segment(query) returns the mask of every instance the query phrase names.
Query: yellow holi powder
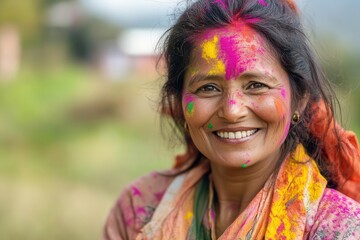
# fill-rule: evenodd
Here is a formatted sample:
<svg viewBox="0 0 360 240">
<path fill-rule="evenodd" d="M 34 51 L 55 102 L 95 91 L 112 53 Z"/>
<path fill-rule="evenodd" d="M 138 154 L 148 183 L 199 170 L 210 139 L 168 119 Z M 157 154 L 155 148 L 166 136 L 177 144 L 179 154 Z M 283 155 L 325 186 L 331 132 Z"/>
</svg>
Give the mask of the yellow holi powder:
<svg viewBox="0 0 360 240">
<path fill-rule="evenodd" d="M 218 42 L 218 37 L 216 36 L 214 36 L 213 40 L 209 40 L 204 42 L 202 45 L 202 56 L 205 60 L 209 61 L 218 57 L 218 46 L 217 48 Z"/>
<path fill-rule="evenodd" d="M 306 153 L 304 147 L 300 146 L 296 150 L 292 160 L 284 162 L 286 171 L 279 173 L 282 179 L 275 187 L 276 188 L 270 215 L 270 223 L 268 227 L 266 237 L 274 239 L 280 239 L 280 237 L 284 236 L 288 239 L 294 239 L 298 236 L 296 230 L 301 221 L 297 222 L 297 220 L 301 219 L 309 208 L 321 198 L 324 189 L 326 185 L 326 181 L 321 175 L 315 163 Z"/>
<path fill-rule="evenodd" d="M 217 36 L 213 36 L 215 37 L 211 40 L 208 40 L 204 42 L 201 46 L 202 50 L 202 56 L 207 62 L 211 63 L 212 68 L 209 72 L 209 74 L 214 74 L 212 75 L 219 74 L 224 74 L 225 72 L 225 66 L 222 60 L 219 59 L 218 41 L 219 41 Z"/>
<path fill-rule="evenodd" d="M 193 217 L 193 213 L 191 212 L 187 212 L 187 213 L 185 217 L 186 220 L 191 220 Z"/>
</svg>

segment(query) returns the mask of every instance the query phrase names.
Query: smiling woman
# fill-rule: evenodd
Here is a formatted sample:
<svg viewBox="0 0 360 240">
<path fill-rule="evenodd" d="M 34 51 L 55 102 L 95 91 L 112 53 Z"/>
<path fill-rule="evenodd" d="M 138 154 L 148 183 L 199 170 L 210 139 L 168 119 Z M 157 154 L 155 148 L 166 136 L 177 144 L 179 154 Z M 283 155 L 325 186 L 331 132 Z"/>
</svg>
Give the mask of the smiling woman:
<svg viewBox="0 0 360 240">
<path fill-rule="evenodd" d="M 316 60 L 301 26 L 298 9 L 291 0 L 198 0 L 189 5 L 169 32 L 165 42 L 164 56 L 167 64 L 167 79 L 163 88 L 161 105 L 163 112 L 170 115 L 188 148 L 185 154 L 177 157 L 174 169 L 153 173 L 136 181 L 124 190 L 109 216 L 104 233 L 104 239 L 313 239 L 360 239 L 360 165 L 360 152 L 355 135 L 342 129 L 334 120 L 332 100 L 336 97 Z"/>
</svg>

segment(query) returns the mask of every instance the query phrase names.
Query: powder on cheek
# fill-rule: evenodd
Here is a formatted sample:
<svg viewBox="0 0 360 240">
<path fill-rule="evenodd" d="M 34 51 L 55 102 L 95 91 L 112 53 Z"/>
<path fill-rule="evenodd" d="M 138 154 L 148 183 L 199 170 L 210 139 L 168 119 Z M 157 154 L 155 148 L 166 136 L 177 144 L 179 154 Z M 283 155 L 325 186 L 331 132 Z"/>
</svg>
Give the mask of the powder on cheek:
<svg viewBox="0 0 360 240">
<path fill-rule="evenodd" d="M 286 90 L 283 88 L 281 88 L 281 94 L 284 99 L 286 98 Z"/>
<path fill-rule="evenodd" d="M 187 94 L 185 94 L 183 98 L 184 98 L 186 106 L 186 112 L 187 116 L 191 117 L 194 114 L 195 110 L 195 97 L 191 95 Z"/>
<path fill-rule="evenodd" d="M 283 105 L 280 100 L 276 99 L 275 99 L 274 103 L 277 110 L 278 116 L 281 116 L 279 117 L 284 118 L 285 116 L 285 109 Z"/>
<path fill-rule="evenodd" d="M 278 116 L 285 120 L 286 112 L 285 108 L 281 101 L 279 99 L 275 99 L 274 103 L 277 110 Z M 286 138 L 288 134 L 290 126 L 290 122 L 288 121 L 285 125 L 285 127 L 283 135 L 280 141 L 281 144 Z"/>
<path fill-rule="evenodd" d="M 209 123 L 207 127 L 209 128 L 207 129 L 213 129 L 213 127 L 214 127 L 212 123 Z"/>
</svg>

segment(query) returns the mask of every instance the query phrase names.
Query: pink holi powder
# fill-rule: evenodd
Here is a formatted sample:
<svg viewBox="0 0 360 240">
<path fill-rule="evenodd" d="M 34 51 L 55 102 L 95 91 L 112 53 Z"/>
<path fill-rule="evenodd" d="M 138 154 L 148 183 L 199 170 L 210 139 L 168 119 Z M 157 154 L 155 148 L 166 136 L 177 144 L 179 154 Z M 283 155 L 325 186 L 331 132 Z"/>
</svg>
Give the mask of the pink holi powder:
<svg viewBox="0 0 360 240">
<path fill-rule="evenodd" d="M 286 98 L 286 90 L 283 88 L 281 88 L 281 95 L 284 97 L 282 98 Z"/>
<path fill-rule="evenodd" d="M 142 214 L 146 214 L 145 208 L 143 207 L 139 207 L 136 209 L 136 213 L 137 215 Z"/>
<path fill-rule="evenodd" d="M 211 218 L 214 222 L 215 218 L 215 214 L 214 209 L 211 209 Z"/>
<path fill-rule="evenodd" d="M 267 6 L 267 2 L 266 4 L 265 0 L 258 0 L 258 3 L 265 7 Z"/>
<path fill-rule="evenodd" d="M 141 196 L 141 191 L 137 188 L 133 186 L 131 187 L 132 193 L 134 196 Z"/>
<path fill-rule="evenodd" d="M 230 105 L 235 105 L 236 104 L 236 100 L 232 99 L 230 99 L 229 102 Z"/>
<path fill-rule="evenodd" d="M 279 235 L 285 228 L 284 223 L 280 223 L 282 224 L 278 227 L 277 232 Z"/>
<path fill-rule="evenodd" d="M 236 37 L 234 36 L 231 36 L 227 37 L 222 37 L 220 40 L 220 48 L 222 55 L 222 57 L 225 63 L 226 67 L 226 72 L 225 76 L 228 81 L 232 78 L 236 77 L 241 73 L 245 71 L 245 67 L 241 66 L 238 66 L 238 63 L 243 62 L 239 53 L 238 52 L 238 41 L 236 41 Z"/>
<path fill-rule="evenodd" d="M 259 18 L 249 18 L 244 20 L 246 23 L 255 24 L 261 21 L 261 19 Z"/>
<path fill-rule="evenodd" d="M 159 192 L 154 194 L 156 199 L 160 202 L 160 201 L 162 198 L 164 194 L 164 192 Z"/>
<path fill-rule="evenodd" d="M 185 102 L 186 104 L 190 104 L 189 103 L 194 101 L 195 99 L 195 97 L 189 94 L 185 94 L 184 96 Z"/>
<path fill-rule="evenodd" d="M 194 112 L 195 109 L 193 108 L 195 107 L 194 104 L 195 97 L 194 96 L 189 94 L 185 94 L 183 97 L 184 101 L 185 99 L 186 107 L 186 111 L 189 116 L 191 116 Z"/>
</svg>

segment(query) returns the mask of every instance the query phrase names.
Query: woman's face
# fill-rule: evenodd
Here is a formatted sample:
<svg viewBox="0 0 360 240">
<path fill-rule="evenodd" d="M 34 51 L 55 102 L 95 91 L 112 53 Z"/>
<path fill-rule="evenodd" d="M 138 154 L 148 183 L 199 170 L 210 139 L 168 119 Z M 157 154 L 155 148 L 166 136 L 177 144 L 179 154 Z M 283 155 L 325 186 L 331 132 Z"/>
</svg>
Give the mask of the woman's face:
<svg viewBox="0 0 360 240">
<path fill-rule="evenodd" d="M 270 51 L 262 37 L 253 30 L 245 25 L 238 24 L 237 26 L 231 26 L 219 29 L 210 30 L 201 35 L 195 44 L 195 48 L 192 53 L 190 64 L 186 73 L 183 91 L 182 107 L 192 140 L 201 153 L 207 157 L 212 163 L 228 167 L 239 167 L 246 168 L 262 161 L 275 161 L 279 158 L 280 148 L 288 133 L 290 124 L 291 112 L 291 91 L 288 76 L 278 61 Z"/>
</svg>

